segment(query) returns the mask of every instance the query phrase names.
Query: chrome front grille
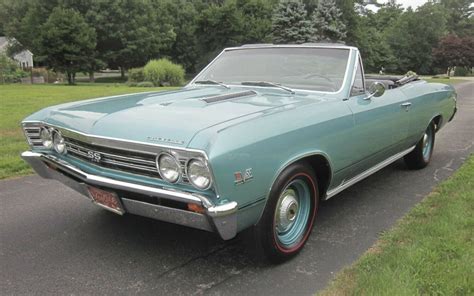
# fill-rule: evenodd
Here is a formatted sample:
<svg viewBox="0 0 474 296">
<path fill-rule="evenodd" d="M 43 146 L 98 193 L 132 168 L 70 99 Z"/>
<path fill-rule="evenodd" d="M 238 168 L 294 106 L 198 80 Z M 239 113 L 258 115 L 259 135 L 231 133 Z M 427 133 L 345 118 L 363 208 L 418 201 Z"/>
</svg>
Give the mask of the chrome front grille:
<svg viewBox="0 0 474 296">
<path fill-rule="evenodd" d="M 66 146 L 68 155 L 84 160 L 98 166 L 131 173 L 149 176 L 161 179 L 156 167 L 156 160 L 157 154 L 153 153 L 132 151 L 95 145 L 82 142 L 72 138 L 65 137 Z M 179 159 L 182 173 L 182 182 L 185 183 L 190 183 L 189 182 L 185 174 L 185 168 L 187 159 Z"/>
<path fill-rule="evenodd" d="M 28 122 L 23 124 L 23 130 L 28 142 L 32 148 L 43 149 L 47 149 L 42 144 L 40 136 L 41 128 L 46 127 L 59 131 L 65 139 L 67 152 L 65 156 L 81 160 L 92 164 L 99 167 L 140 175 L 150 176 L 154 178 L 161 179 L 156 166 L 156 157 L 162 153 L 170 153 L 179 161 L 181 172 L 181 177 L 178 183 L 191 185 L 186 175 L 186 167 L 188 160 L 194 158 L 201 159 L 205 158 L 205 154 L 201 151 L 197 150 L 169 147 L 150 144 L 123 141 L 118 139 L 104 138 L 84 134 L 62 128 L 52 126 L 39 122 Z M 53 149 L 49 148 L 52 153 L 56 153 Z"/>
<path fill-rule="evenodd" d="M 160 178 L 160 177 L 155 164 L 156 154 L 131 151 L 112 148 L 89 144 L 70 138 L 65 138 L 68 155 L 76 157 L 102 167 L 119 170 L 132 173 L 136 173 Z"/>
<path fill-rule="evenodd" d="M 40 127 L 38 126 L 27 126 L 29 127 L 24 127 L 24 132 L 30 146 L 38 148 L 42 148 L 43 147 L 42 142 L 40 136 Z"/>
</svg>

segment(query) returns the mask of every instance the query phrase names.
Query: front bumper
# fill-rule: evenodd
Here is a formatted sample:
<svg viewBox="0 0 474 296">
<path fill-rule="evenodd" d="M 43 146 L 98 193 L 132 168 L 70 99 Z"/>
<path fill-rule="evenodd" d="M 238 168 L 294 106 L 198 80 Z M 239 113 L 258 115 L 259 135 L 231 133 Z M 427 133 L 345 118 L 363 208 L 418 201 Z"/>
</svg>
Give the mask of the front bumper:
<svg viewBox="0 0 474 296">
<path fill-rule="evenodd" d="M 57 180 L 87 197 L 92 201 L 89 197 L 87 185 L 97 186 L 125 192 L 130 192 L 172 201 L 196 204 L 204 208 L 204 213 L 198 213 L 186 210 L 141 201 L 128 198 L 125 196 L 119 196 L 125 211 L 132 214 L 143 216 L 163 221 L 199 229 L 218 233 L 222 239 L 227 240 L 235 237 L 237 230 L 237 210 L 238 206 L 236 202 L 230 202 L 218 205 L 213 204 L 211 200 L 204 196 L 187 192 L 170 190 L 158 187 L 146 186 L 117 180 L 87 173 L 76 167 L 52 155 L 29 151 L 25 151 L 20 156 L 31 165 L 34 170 L 43 178 Z"/>
</svg>

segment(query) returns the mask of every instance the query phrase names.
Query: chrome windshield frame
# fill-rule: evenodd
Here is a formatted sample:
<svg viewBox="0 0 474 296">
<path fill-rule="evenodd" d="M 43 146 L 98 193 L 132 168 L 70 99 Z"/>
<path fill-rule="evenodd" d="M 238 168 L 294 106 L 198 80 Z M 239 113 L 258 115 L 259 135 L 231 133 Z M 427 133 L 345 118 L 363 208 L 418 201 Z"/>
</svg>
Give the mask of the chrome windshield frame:
<svg viewBox="0 0 474 296">
<path fill-rule="evenodd" d="M 349 50 L 349 54 L 347 60 L 346 68 L 344 73 L 343 82 L 341 85 L 340 89 L 334 92 L 323 91 L 319 91 L 306 89 L 292 88 L 294 91 L 311 93 L 324 94 L 337 95 L 342 93 L 346 89 L 348 84 L 352 84 L 349 80 L 350 68 L 353 57 L 357 52 L 357 48 L 349 46 L 343 45 L 305 45 L 307 44 L 299 45 L 275 45 L 272 44 L 268 45 L 262 45 L 235 47 L 226 48 L 222 51 L 204 68 L 184 87 L 201 87 L 207 85 L 196 84 L 194 83 L 200 75 L 201 75 L 222 56 L 225 52 L 230 51 L 256 49 L 281 48 L 309 48 L 328 49 Z M 250 86 L 231 84 L 225 84 L 229 86 L 240 87 L 249 87 L 254 88 L 254 86 Z"/>
</svg>

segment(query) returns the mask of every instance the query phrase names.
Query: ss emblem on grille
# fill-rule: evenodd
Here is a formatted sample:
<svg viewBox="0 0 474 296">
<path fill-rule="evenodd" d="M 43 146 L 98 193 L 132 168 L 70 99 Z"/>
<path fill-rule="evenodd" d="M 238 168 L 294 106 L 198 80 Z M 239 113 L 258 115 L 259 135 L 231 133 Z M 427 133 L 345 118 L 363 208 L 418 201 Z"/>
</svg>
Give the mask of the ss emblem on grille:
<svg viewBox="0 0 474 296">
<path fill-rule="evenodd" d="M 92 151 L 88 151 L 87 155 L 90 160 L 94 162 L 100 162 L 101 158 L 101 154 L 97 152 Z"/>
</svg>

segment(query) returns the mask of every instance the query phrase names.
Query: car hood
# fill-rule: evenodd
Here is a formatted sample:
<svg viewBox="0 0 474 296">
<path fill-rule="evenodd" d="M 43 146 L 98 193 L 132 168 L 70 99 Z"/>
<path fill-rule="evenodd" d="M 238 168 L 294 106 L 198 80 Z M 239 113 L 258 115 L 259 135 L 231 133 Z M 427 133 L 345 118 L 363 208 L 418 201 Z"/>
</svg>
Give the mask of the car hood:
<svg viewBox="0 0 474 296">
<path fill-rule="evenodd" d="M 203 130 L 216 125 L 230 125 L 267 114 L 303 105 L 321 102 L 324 98 L 306 94 L 290 94 L 284 90 L 259 88 L 253 90 L 249 88 L 234 88 L 212 87 L 185 88 L 177 91 L 145 93 L 103 98 L 72 103 L 51 107 L 31 116 L 28 120 L 40 120 L 51 124 L 87 134 L 157 144 L 163 144 L 187 147 L 194 135 Z"/>
</svg>

